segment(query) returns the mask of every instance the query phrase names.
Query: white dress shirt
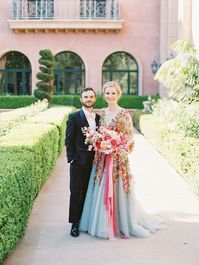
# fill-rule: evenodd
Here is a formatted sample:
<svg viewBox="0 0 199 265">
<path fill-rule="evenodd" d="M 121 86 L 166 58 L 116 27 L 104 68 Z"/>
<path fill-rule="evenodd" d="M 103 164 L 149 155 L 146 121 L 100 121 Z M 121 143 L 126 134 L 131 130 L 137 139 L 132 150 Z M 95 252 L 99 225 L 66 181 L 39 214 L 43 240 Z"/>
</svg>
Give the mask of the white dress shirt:
<svg viewBox="0 0 199 265">
<path fill-rule="evenodd" d="M 85 115 L 88 122 L 90 128 L 95 131 L 96 129 L 96 123 L 95 119 L 96 115 L 94 112 L 95 111 L 90 112 L 86 110 L 84 106 L 83 105 L 82 109 Z"/>
</svg>

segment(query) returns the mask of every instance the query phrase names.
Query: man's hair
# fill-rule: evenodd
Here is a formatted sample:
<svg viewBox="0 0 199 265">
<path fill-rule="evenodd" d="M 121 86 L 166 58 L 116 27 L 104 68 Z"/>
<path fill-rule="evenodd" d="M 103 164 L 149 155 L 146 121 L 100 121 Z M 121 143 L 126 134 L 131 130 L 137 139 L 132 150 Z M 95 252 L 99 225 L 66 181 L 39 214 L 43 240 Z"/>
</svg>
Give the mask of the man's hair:
<svg viewBox="0 0 199 265">
<path fill-rule="evenodd" d="M 93 88 L 89 87 L 85 88 L 81 91 L 80 96 L 81 97 L 82 97 L 82 93 L 85 92 L 89 91 L 93 91 L 93 92 L 95 95 L 96 97 L 96 93 Z"/>
</svg>

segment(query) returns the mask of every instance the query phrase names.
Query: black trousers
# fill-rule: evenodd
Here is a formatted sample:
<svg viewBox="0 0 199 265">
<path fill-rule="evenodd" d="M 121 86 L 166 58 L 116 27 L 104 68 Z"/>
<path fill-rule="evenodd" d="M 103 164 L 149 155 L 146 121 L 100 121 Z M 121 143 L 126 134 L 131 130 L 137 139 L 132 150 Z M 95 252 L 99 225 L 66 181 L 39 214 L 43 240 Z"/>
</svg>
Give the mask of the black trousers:
<svg viewBox="0 0 199 265">
<path fill-rule="evenodd" d="M 92 162 L 90 162 L 85 165 L 80 165 L 77 161 L 73 161 L 70 165 L 70 196 L 69 217 L 69 222 L 72 223 L 76 223 L 80 221 L 81 216 L 85 199 L 89 180 L 92 167 Z"/>
</svg>

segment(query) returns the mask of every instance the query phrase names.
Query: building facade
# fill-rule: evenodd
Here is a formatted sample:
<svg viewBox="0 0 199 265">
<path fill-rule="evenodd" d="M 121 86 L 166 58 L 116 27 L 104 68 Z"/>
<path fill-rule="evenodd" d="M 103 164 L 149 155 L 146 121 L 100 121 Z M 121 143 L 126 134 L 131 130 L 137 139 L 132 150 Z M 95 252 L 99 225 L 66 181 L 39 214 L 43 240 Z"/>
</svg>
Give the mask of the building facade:
<svg viewBox="0 0 199 265">
<path fill-rule="evenodd" d="M 124 94 L 147 95 L 162 92 L 157 81 L 154 81 L 151 66 L 152 62 L 157 62 L 156 67 L 168 57 L 170 44 L 180 38 L 191 40 L 198 44 L 197 28 L 193 21 L 193 16 L 197 17 L 197 12 L 193 13 L 194 5 L 198 5 L 197 0 L 150 0 L 146 1 L 134 0 L 9 0 L 0 2 L 0 94 L 33 94 L 37 80 L 36 75 L 39 71 L 39 51 L 43 49 L 50 49 L 55 56 L 56 61 L 55 72 L 55 94 L 77 94 L 84 86 L 90 86 L 100 93 L 103 83 L 110 80 L 119 80 Z M 195 36 L 191 29 L 195 25 Z"/>
</svg>

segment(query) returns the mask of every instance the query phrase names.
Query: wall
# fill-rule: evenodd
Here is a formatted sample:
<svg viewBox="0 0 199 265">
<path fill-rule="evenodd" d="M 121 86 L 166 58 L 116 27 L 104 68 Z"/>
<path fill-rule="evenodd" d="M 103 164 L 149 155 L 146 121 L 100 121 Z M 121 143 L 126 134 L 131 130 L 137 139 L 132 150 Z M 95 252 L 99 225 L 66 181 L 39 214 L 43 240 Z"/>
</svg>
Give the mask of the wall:
<svg viewBox="0 0 199 265">
<path fill-rule="evenodd" d="M 91 32 L 85 33 L 78 32 L 60 33 L 16 33 L 9 28 L 8 20 L 10 19 L 11 9 L 11 1 L 0 1 L 1 16 L 0 21 L 0 57 L 7 52 L 14 50 L 24 53 L 30 60 L 32 67 L 32 88 L 35 88 L 36 77 L 35 76 L 38 71 L 38 57 L 39 50 L 48 48 L 52 50 L 54 54 L 64 51 L 72 51 L 76 53 L 81 57 L 85 64 L 86 70 L 86 86 L 91 86 L 100 92 L 102 84 L 102 79 L 101 72 L 103 63 L 107 56 L 116 51 L 124 51 L 130 53 L 138 61 L 140 73 L 139 85 L 140 89 L 139 94 L 154 94 L 158 92 L 158 82 L 153 80 L 150 65 L 154 58 L 159 57 L 160 21 L 160 0 L 149 0 L 144 2 L 139 0 L 121 0 L 121 17 L 124 21 L 123 29 L 117 33 L 95 33 Z"/>
</svg>

